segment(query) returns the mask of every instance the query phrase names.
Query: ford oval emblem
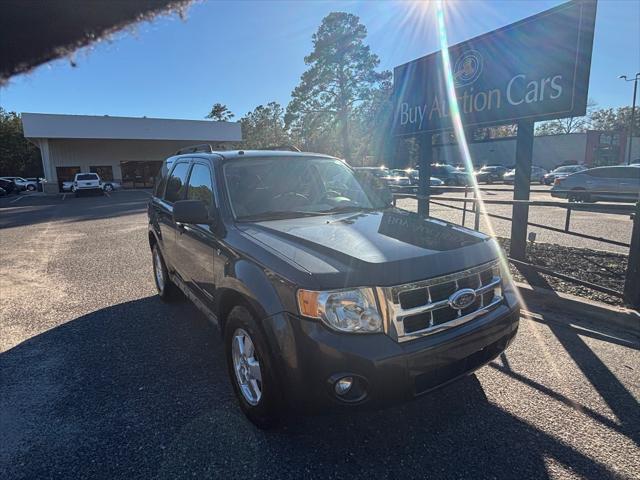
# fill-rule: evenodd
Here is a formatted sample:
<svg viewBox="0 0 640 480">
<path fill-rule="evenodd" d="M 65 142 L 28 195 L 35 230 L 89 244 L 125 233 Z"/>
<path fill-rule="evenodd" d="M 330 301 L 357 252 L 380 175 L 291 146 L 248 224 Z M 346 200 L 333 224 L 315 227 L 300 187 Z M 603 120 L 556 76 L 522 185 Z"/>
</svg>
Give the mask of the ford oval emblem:
<svg viewBox="0 0 640 480">
<path fill-rule="evenodd" d="M 455 309 L 464 309 L 470 306 L 475 302 L 476 298 L 476 292 L 472 289 L 466 288 L 457 291 L 449 297 L 448 302 L 451 307 Z"/>
</svg>

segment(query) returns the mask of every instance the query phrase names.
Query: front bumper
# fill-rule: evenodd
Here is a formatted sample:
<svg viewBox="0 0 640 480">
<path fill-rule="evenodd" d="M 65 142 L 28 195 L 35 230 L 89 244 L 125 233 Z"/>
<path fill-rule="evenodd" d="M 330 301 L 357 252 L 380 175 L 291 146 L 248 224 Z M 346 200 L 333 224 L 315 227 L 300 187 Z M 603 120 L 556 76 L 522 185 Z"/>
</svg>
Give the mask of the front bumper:
<svg viewBox="0 0 640 480">
<path fill-rule="evenodd" d="M 309 412 L 325 410 L 334 407 L 364 405 L 378 407 L 412 399 L 472 372 L 492 360 L 505 350 L 518 331 L 519 309 L 511 309 L 504 304 L 492 311 L 459 327 L 403 343 L 398 343 L 385 334 L 343 334 L 331 331 L 318 322 L 284 313 L 265 319 L 265 328 L 276 357 L 283 396 L 293 409 Z M 345 375 L 354 376 L 365 386 L 366 396 L 357 402 L 350 403 L 340 400 L 334 393 L 332 381 Z"/>
</svg>

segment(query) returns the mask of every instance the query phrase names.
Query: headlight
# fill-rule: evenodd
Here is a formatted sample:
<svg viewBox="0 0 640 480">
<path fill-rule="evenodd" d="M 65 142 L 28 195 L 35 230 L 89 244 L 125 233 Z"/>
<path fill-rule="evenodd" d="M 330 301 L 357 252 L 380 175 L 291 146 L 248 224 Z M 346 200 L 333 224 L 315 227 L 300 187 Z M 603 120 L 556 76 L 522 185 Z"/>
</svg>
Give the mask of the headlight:
<svg viewBox="0 0 640 480">
<path fill-rule="evenodd" d="M 502 279 L 502 294 L 507 304 L 511 307 L 515 307 L 520 301 L 520 294 L 514 282 L 510 273 L 509 268 L 508 260 L 499 260 L 500 268 L 500 275 Z"/>
<path fill-rule="evenodd" d="M 357 289 L 319 292 L 304 290 L 298 290 L 297 296 L 300 313 L 304 316 L 319 319 L 331 328 L 342 332 L 359 333 L 371 333 L 382 332 L 382 320 L 377 305 L 374 293 L 371 288 L 359 288 Z"/>
</svg>

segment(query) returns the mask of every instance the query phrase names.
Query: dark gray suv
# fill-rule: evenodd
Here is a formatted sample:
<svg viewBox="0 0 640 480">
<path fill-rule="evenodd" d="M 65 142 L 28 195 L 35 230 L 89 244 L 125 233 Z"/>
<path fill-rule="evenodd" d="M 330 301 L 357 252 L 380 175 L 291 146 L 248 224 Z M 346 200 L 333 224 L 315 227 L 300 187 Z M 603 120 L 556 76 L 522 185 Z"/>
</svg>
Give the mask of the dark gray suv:
<svg viewBox="0 0 640 480">
<path fill-rule="evenodd" d="M 149 221 L 148 238 L 152 252 L 155 282 L 161 299 L 169 301 L 185 295 L 220 329 L 226 353 L 229 376 L 242 410 L 258 427 L 269 427 L 289 410 L 309 412 L 335 407 L 352 408 L 382 405 L 417 397 L 481 367 L 505 350 L 516 334 L 519 316 L 518 294 L 501 264 L 496 242 L 480 233 L 393 207 L 386 185 L 369 174 L 357 174 L 341 160 L 326 155 L 268 151 L 213 152 L 208 148 L 192 148 L 165 161 L 148 208 Z"/>
</svg>

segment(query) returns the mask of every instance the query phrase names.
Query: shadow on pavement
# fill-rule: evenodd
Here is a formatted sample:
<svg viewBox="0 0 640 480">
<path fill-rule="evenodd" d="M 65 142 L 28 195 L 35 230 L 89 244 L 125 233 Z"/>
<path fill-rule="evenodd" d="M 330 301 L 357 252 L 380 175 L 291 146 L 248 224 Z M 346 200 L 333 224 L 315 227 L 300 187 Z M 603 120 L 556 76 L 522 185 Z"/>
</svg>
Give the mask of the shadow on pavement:
<svg viewBox="0 0 640 480">
<path fill-rule="evenodd" d="M 551 458 L 581 477 L 606 478 L 614 476 L 608 469 L 567 445 L 489 403 L 476 376 L 469 377 L 411 403 L 386 410 L 290 419 L 287 425 L 269 433 L 257 430 L 244 419 L 236 404 L 226 373 L 219 333 L 188 302 L 168 306 L 153 296 L 96 311 L 32 338 L 0 355 L 2 431 L 0 464 L 5 465 L 7 478 L 96 478 L 256 477 L 281 478 L 326 477 L 347 478 L 547 478 L 546 459 Z"/>
<path fill-rule="evenodd" d="M 108 196 L 99 194 L 83 196 L 77 199 L 70 193 L 63 199 L 62 195 L 58 196 L 31 196 L 13 204 L 0 205 L 0 229 L 10 228 L 28 225 L 34 225 L 51 221 L 66 223 L 71 223 L 80 221 L 106 219 L 126 215 L 138 214 L 146 212 L 149 195 L 140 191 L 124 191 L 112 193 Z"/>
</svg>

